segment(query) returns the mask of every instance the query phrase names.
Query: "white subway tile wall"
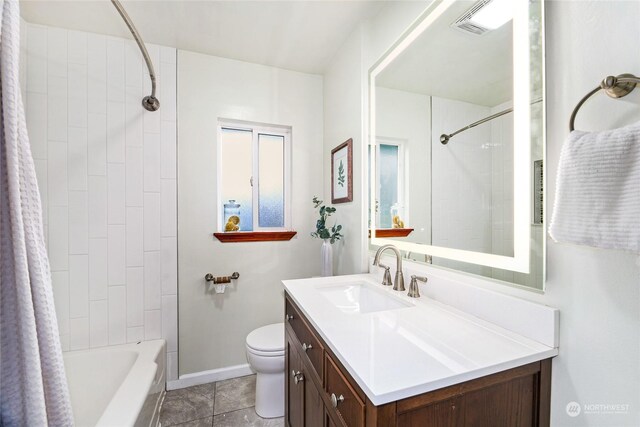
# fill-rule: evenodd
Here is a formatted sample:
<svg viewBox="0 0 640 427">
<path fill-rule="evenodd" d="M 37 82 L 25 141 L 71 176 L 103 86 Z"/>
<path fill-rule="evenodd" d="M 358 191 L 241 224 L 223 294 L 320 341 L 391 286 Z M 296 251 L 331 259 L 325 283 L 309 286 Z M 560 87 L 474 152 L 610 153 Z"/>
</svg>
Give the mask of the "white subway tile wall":
<svg viewBox="0 0 640 427">
<path fill-rule="evenodd" d="M 91 348 L 100 347 L 108 345 L 108 299 L 103 299 L 99 300 L 90 300 L 90 336 L 90 340 L 89 345 Z"/>
<path fill-rule="evenodd" d="M 449 133 L 490 114 L 489 107 L 444 98 L 432 97 L 432 158 L 433 176 L 439 176 L 438 185 L 432 187 L 432 241 L 434 245 L 492 253 L 491 229 L 492 213 L 490 208 L 492 191 L 491 183 L 491 150 L 486 148 L 486 144 L 491 141 L 491 128 L 480 126 L 456 136 L 453 142 L 445 146 L 439 143 L 439 138 L 442 133 Z M 491 268 L 437 258 L 434 264 L 482 275 L 490 276 Z M 480 211 L 477 206 L 485 206 Z"/>
<path fill-rule="evenodd" d="M 177 379 L 177 342 L 176 119 L 176 49 L 147 44 L 157 75 L 161 111 L 151 113 L 142 108 L 141 100 L 150 90 L 148 74 L 142 57 L 134 41 L 94 34 L 23 23 L 21 83 L 26 106 L 27 122 L 43 205 L 43 217 L 52 271 L 54 294 L 63 350 L 77 350 L 161 338 L 167 339 L 168 379 Z"/>
</svg>

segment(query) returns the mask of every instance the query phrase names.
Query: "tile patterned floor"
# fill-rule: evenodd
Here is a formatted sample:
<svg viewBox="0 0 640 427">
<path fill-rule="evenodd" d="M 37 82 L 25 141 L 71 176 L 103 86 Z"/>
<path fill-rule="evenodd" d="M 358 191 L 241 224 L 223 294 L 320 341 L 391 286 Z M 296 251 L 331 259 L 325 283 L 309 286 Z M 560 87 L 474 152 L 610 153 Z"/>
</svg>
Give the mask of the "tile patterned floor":
<svg viewBox="0 0 640 427">
<path fill-rule="evenodd" d="M 261 427 L 284 427 L 284 418 L 270 419 L 264 419 L 258 416 L 254 410 L 255 400 L 255 375 L 243 377 L 185 388 L 167 392 L 163 405 L 160 417 L 161 427 L 177 426 L 184 427 L 238 427 L 242 426 Z"/>
</svg>

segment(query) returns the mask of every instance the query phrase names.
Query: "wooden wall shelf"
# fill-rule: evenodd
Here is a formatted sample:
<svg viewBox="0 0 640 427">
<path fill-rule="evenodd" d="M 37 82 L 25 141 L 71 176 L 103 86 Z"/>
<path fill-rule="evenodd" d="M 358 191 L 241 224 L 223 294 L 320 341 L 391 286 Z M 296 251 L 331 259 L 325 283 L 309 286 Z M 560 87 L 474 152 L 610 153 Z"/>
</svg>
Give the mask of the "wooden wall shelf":
<svg viewBox="0 0 640 427">
<path fill-rule="evenodd" d="M 292 239 L 297 233 L 296 231 L 272 231 L 250 232 L 245 232 L 239 231 L 241 232 L 212 233 L 221 243 L 240 242 L 248 242 L 271 241 L 287 241 Z"/>
<path fill-rule="evenodd" d="M 405 237 L 409 235 L 415 229 L 411 228 L 386 228 L 384 229 L 376 229 L 376 238 L 401 237 Z M 371 236 L 371 230 L 369 230 L 369 239 Z"/>
</svg>

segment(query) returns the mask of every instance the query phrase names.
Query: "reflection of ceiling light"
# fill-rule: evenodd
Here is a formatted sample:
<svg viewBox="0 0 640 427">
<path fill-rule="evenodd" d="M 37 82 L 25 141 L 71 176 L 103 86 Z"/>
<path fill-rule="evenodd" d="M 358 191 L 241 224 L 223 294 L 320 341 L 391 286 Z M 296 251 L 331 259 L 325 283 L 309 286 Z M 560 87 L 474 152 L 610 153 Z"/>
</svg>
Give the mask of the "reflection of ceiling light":
<svg viewBox="0 0 640 427">
<path fill-rule="evenodd" d="M 474 14 L 471 16 L 471 20 L 480 25 L 488 29 L 496 29 L 505 24 L 513 18 L 513 13 L 512 0 L 492 0 L 487 3 Z"/>
<path fill-rule="evenodd" d="M 487 32 L 498 28 L 510 21 L 513 17 L 513 9 L 512 0 L 481 0 L 476 3 L 453 23 L 452 26 L 461 30 L 475 34 L 481 35 Z"/>
</svg>

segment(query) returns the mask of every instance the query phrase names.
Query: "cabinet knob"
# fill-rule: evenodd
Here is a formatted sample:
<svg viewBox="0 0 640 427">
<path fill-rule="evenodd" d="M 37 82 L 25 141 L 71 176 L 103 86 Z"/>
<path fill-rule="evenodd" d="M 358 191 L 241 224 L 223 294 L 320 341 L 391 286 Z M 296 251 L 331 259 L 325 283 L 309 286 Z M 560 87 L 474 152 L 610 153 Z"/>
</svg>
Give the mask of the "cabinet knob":
<svg viewBox="0 0 640 427">
<path fill-rule="evenodd" d="M 296 385 L 300 382 L 304 381 L 304 375 L 299 371 L 292 370 L 292 372 L 291 373 L 294 380 L 294 382 Z"/>
<path fill-rule="evenodd" d="M 331 398 L 332 406 L 336 409 L 339 403 L 344 401 L 344 396 L 342 395 L 341 394 L 338 398 L 334 393 L 331 394 Z"/>
<path fill-rule="evenodd" d="M 292 315 L 286 314 L 285 316 L 285 320 L 288 321 L 292 320 L 295 317 Z"/>
<path fill-rule="evenodd" d="M 305 351 L 305 353 L 308 349 L 309 350 L 313 348 L 314 347 L 310 344 L 303 343 L 302 346 L 303 351 Z"/>
</svg>

